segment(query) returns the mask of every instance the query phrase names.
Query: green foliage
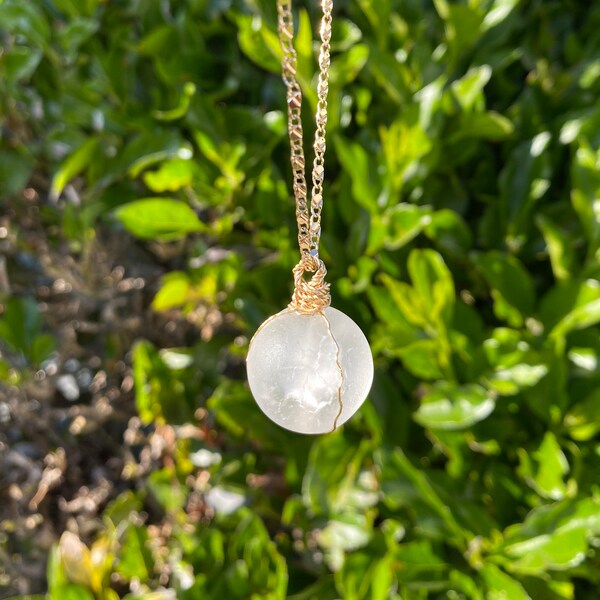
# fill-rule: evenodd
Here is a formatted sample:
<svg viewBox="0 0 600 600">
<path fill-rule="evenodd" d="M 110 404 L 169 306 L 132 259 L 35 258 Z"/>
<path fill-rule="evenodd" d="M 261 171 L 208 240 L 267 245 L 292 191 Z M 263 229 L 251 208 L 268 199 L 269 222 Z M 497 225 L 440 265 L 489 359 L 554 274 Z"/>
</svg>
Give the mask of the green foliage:
<svg viewBox="0 0 600 600">
<path fill-rule="evenodd" d="M 97 231 L 107 230 L 131 236 L 168 271 L 147 303 L 168 319 L 186 319 L 201 331 L 184 346 L 158 348 L 150 331 L 130 352 L 137 416 L 161 441 L 144 448 L 154 461 L 147 472 L 133 454 L 94 534 L 84 542 L 71 532 L 62 535 L 48 560 L 47 597 L 58 600 L 280 598 L 536 600 L 596 600 L 600 589 L 600 443 L 600 119 L 599 6 L 562 0 L 487 0 L 459 1 L 350 0 L 336 4 L 322 254 L 329 268 L 335 305 L 352 315 L 369 336 L 377 367 L 371 400 L 343 430 L 314 440 L 283 432 L 267 421 L 250 397 L 242 365 L 249 339 L 262 320 L 287 305 L 296 252 L 294 209 L 290 194 L 284 87 L 280 80 L 275 1 L 4 0 L 0 4 L 0 125 L 0 189 L 7 207 L 18 208 L 24 188 L 34 186 L 41 196 L 43 226 L 78 259 L 84 260 Z M 0 317 L 0 380 L 39 366 L 55 349 L 35 300 L 10 297 Z M 314 2 L 298 12 L 299 77 L 305 96 L 306 123 L 315 110 Z"/>
<path fill-rule="evenodd" d="M 50 356 L 55 346 L 55 341 L 52 335 L 42 331 L 42 318 L 37 303 L 30 297 L 20 298 L 14 297 L 9 299 L 4 306 L 3 314 L 0 319 L 0 343 L 4 345 L 8 352 L 7 361 L 3 360 L 0 352 L 0 380 L 4 378 L 4 374 L 9 372 L 8 368 L 10 363 L 23 369 L 37 367 Z"/>
</svg>

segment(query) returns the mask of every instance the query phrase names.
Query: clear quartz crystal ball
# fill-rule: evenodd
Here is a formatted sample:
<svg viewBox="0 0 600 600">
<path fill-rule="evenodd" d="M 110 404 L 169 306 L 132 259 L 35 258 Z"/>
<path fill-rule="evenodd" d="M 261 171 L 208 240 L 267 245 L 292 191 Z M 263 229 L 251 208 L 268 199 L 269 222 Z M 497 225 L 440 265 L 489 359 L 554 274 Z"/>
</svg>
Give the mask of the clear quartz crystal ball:
<svg viewBox="0 0 600 600">
<path fill-rule="evenodd" d="M 372 385 L 374 370 L 372 355 L 367 339 L 353 320 L 338 310 L 328 306 L 323 312 L 311 315 L 303 314 L 291 309 L 285 310 L 266 321 L 257 332 L 251 342 L 247 360 L 248 379 L 253 396 L 264 413 L 277 424 L 292 431 L 305 434 L 319 434 L 331 432 L 351 418 L 364 402 Z"/>
</svg>

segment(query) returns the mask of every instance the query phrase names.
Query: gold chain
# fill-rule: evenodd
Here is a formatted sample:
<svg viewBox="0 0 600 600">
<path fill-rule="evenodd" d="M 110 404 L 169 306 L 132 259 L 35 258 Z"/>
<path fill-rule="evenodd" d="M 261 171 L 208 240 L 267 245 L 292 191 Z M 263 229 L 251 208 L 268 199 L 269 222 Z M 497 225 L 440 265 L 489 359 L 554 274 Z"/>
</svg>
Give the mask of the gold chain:
<svg viewBox="0 0 600 600">
<path fill-rule="evenodd" d="M 303 131 L 301 117 L 302 93 L 297 78 L 297 55 L 293 45 L 294 35 L 294 26 L 292 8 L 292 0 L 278 0 L 278 26 L 279 38 L 283 53 L 282 63 L 283 79 L 287 89 L 288 117 L 288 129 L 291 147 L 291 160 L 293 176 L 293 187 L 296 204 L 296 214 L 298 226 L 298 240 L 302 257 L 300 265 L 302 271 L 319 272 L 320 286 L 328 286 L 324 282 L 325 267 L 318 257 L 321 229 L 321 215 L 323 204 L 323 188 L 326 144 L 327 102 L 329 79 L 333 0 L 321 0 L 323 16 L 320 30 L 321 44 L 319 60 L 319 72 L 317 92 L 318 99 L 316 115 L 316 128 L 314 144 L 314 160 L 312 174 L 312 189 L 309 208 L 305 168 L 306 164 L 303 147 Z M 298 276 L 297 278 L 296 293 L 298 293 Z"/>
</svg>

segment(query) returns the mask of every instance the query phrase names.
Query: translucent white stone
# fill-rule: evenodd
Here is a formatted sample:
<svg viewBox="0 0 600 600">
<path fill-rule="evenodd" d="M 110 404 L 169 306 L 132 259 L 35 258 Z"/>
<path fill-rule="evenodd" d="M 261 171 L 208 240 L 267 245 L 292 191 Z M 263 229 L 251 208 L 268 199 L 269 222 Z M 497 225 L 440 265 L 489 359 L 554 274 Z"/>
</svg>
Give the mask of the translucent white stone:
<svg viewBox="0 0 600 600">
<path fill-rule="evenodd" d="M 292 431 L 305 434 L 318 434 L 330 432 L 347 421 L 360 407 L 366 399 L 372 384 L 374 371 L 372 355 L 366 338 L 354 321 L 340 311 L 330 307 L 319 314 L 311 315 L 302 314 L 290 309 L 285 310 L 265 322 L 252 339 L 247 360 L 248 379 L 253 396 L 264 413 L 277 424 Z"/>
</svg>

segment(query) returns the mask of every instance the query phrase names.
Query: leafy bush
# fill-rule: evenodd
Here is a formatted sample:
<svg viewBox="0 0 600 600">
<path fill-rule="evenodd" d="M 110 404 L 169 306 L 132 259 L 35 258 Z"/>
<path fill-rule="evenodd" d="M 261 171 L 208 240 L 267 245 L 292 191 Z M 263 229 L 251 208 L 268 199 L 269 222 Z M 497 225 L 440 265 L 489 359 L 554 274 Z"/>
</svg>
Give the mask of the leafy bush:
<svg viewBox="0 0 600 600">
<path fill-rule="evenodd" d="M 313 440 L 290 434 L 268 423 L 249 395 L 243 364 L 249 338 L 264 318 L 286 306 L 297 255 L 274 0 L 123 0 L 115 3 L 91 0 L 0 1 L 0 124 L 1 243 L 8 259 L 0 265 L 2 304 L 0 373 L 6 397 L 0 450 L 40 442 L 11 416 L 10 398 L 31 398 L 36 377 L 54 392 L 70 355 L 64 317 L 49 307 L 40 288 L 51 289 L 89 309 L 102 344 L 77 337 L 92 370 L 119 381 L 112 398 L 81 381 L 80 428 L 49 426 L 47 471 L 58 468 L 60 478 L 22 490 L 24 513 L 40 515 L 30 539 L 43 540 L 40 522 L 55 524 L 47 580 L 26 588 L 62 600 L 130 598 L 264 598 L 585 600 L 598 598 L 600 523 L 600 363 L 600 37 L 600 6 L 563 0 L 434 0 L 340 0 L 335 9 L 323 256 L 329 268 L 335 305 L 352 316 L 368 334 L 377 364 L 370 401 L 343 430 Z M 96 513 L 73 508 L 70 519 L 56 511 L 90 491 L 59 459 L 71 466 L 94 410 L 112 410 L 118 447 L 94 461 L 121 460 Z M 130 316 L 145 319 L 143 329 L 113 328 L 105 306 L 113 279 L 102 276 L 97 248 L 132 235 L 137 240 L 123 262 L 131 289 L 146 289 Z M 315 105 L 312 27 L 318 16 L 317 2 L 300 4 L 297 45 L 307 124 Z M 14 534 L 0 524 L 0 550 L 10 579 Z M 76 272 L 68 286 L 58 276 L 67 256 Z M 11 503 L 1 503 L 7 525 L 19 497 L 12 487 Z M 19 541 L 23 564 L 36 548 Z M 137 276 L 139 257 L 153 266 Z"/>
</svg>

